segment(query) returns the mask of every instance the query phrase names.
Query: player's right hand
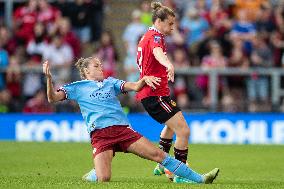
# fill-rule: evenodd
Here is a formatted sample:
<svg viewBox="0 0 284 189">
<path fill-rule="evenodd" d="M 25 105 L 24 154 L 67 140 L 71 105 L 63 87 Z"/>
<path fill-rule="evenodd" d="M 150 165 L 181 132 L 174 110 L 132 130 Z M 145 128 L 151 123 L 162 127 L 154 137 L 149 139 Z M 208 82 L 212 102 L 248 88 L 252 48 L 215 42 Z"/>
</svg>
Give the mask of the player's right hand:
<svg viewBox="0 0 284 189">
<path fill-rule="evenodd" d="M 45 61 L 43 64 L 43 72 L 46 76 L 47 77 L 51 77 L 51 74 L 48 61 Z"/>
<path fill-rule="evenodd" d="M 167 67 L 167 73 L 168 81 L 174 82 L 174 66 L 171 64 L 170 63 Z"/>
</svg>

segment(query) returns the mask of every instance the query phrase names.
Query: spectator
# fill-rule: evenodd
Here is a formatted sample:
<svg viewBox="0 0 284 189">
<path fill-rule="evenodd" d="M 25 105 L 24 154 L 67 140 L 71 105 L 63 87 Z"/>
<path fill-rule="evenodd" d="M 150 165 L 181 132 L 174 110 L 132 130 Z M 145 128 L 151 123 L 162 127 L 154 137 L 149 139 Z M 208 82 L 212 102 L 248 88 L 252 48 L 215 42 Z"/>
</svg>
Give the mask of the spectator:
<svg viewBox="0 0 284 189">
<path fill-rule="evenodd" d="M 208 10 L 210 10 L 206 3 L 206 0 L 199 0 L 195 1 L 193 5 L 191 6 L 195 8 L 196 8 L 196 9 L 200 16 L 204 17 L 204 19 L 207 13 L 208 15 Z"/>
<path fill-rule="evenodd" d="M 190 64 L 189 59 L 186 54 L 185 49 L 181 48 L 176 48 L 173 54 L 173 63 L 175 68 L 180 69 L 188 69 L 190 68 Z"/>
<path fill-rule="evenodd" d="M 178 76 L 177 76 L 175 80 L 174 86 L 174 90 L 173 90 L 175 94 L 174 95 L 176 98 L 177 104 L 178 104 L 180 108 L 184 109 L 188 108 L 189 104 L 189 99 L 187 94 L 188 92 L 188 87 L 186 79 L 188 79 L 186 77 Z M 186 70 L 190 68 L 190 64 L 186 55 L 186 53 L 184 49 L 182 48 L 178 48 L 174 51 L 173 56 L 173 64 L 176 70 L 177 69 L 181 69 Z"/>
<path fill-rule="evenodd" d="M 271 36 L 271 41 L 273 49 L 273 52 L 274 66 L 278 67 L 282 67 L 280 66 L 284 64 L 283 63 L 281 60 L 284 54 L 284 31 L 277 30 L 273 32 Z"/>
<path fill-rule="evenodd" d="M 63 37 L 59 35 L 55 35 L 54 37 L 53 35 L 52 41 L 44 52 L 44 60 L 48 60 L 54 69 L 54 77 L 59 81 L 60 85 L 61 85 L 67 82 L 70 82 L 71 72 L 71 64 L 74 58 L 71 47 L 68 44 L 64 43 L 64 41 Z"/>
<path fill-rule="evenodd" d="M 48 0 L 38 0 L 38 10 L 37 21 L 41 23 L 49 30 L 55 22 L 55 21 L 61 17 L 61 12 L 55 7 L 51 5 L 46 1 Z"/>
<path fill-rule="evenodd" d="M 2 44 L 2 48 L 6 50 L 10 56 L 11 55 L 12 55 L 16 53 L 17 43 L 17 42 L 13 35 L 12 34 L 12 33 L 8 28 L 4 26 L 0 26 L 0 40 Z"/>
<path fill-rule="evenodd" d="M 266 42 L 269 42 L 270 34 L 274 31 L 276 26 L 273 18 L 272 9 L 271 5 L 269 3 L 267 4 L 263 4 L 261 7 L 259 12 L 258 13 L 256 21 L 256 28 L 257 32 L 260 36 L 266 40 Z"/>
<path fill-rule="evenodd" d="M 129 81 L 133 82 L 138 80 L 139 78 L 139 74 L 138 72 L 136 60 L 137 44 L 141 37 L 146 31 L 147 29 L 145 25 L 141 23 L 140 19 L 141 13 L 139 10 L 134 10 L 132 13 L 132 22 L 126 26 L 126 28 L 123 34 L 123 41 L 125 46 L 126 52 L 126 56 L 124 62 L 124 69 L 127 75 L 127 81 Z"/>
<path fill-rule="evenodd" d="M 88 23 L 88 22 L 90 18 L 90 14 L 89 10 L 88 5 L 85 1 L 86 0 L 75 0 L 72 4 L 71 2 L 70 10 L 72 13 L 70 17 L 71 19 L 73 29 L 76 35 L 78 36 L 82 43 L 86 43 L 90 41 L 91 37 L 91 33 L 90 26 Z"/>
<path fill-rule="evenodd" d="M 91 29 L 92 41 L 99 41 L 99 40 L 101 37 L 102 33 L 102 29 L 104 17 L 104 14 L 105 0 L 86 0 L 87 3 L 89 8 L 90 13 L 89 22 Z"/>
<path fill-rule="evenodd" d="M 3 25 L 4 25 L 4 15 L 5 17 L 4 13 L 6 13 L 4 11 L 5 7 L 4 9 L 4 5 L 2 2 L 0 5 L 0 26 Z"/>
<path fill-rule="evenodd" d="M 35 24 L 34 31 L 34 36 L 29 42 L 27 46 L 27 53 L 31 58 L 32 59 L 38 62 L 41 62 L 42 60 L 43 55 L 46 50 L 48 46 L 48 43 L 46 39 L 46 33 L 45 26 L 41 23 L 39 22 Z"/>
<path fill-rule="evenodd" d="M 183 29 L 185 31 L 186 35 L 186 40 L 185 42 L 187 46 L 189 49 L 190 54 L 193 59 L 195 59 L 196 53 L 198 49 L 199 43 L 206 38 L 206 32 L 208 31 L 209 27 L 208 22 L 203 18 L 199 15 L 198 11 L 194 8 L 190 8 L 188 11 L 186 16 L 182 18 L 181 23 L 181 29 Z"/>
<path fill-rule="evenodd" d="M 127 55 L 130 54 L 131 56 L 135 55 L 136 57 L 137 42 L 139 39 L 147 29 L 146 26 L 143 25 L 140 20 L 141 16 L 141 12 L 137 9 L 132 12 L 132 22 L 126 26 L 125 30 L 122 37 L 124 42 L 125 47 L 127 51 Z"/>
<path fill-rule="evenodd" d="M 252 50 L 252 42 L 256 34 L 256 29 L 253 23 L 248 20 L 247 14 L 246 10 L 241 10 L 239 11 L 238 20 L 233 24 L 232 29 L 230 34 L 231 40 L 240 40 L 243 42 L 244 48 L 247 54 L 250 54 Z"/>
<path fill-rule="evenodd" d="M 74 32 L 71 31 L 71 29 L 70 20 L 67 18 L 62 18 L 58 20 L 57 25 L 58 29 L 57 32 L 62 36 L 63 40 L 63 42 L 67 44 L 71 47 L 73 52 L 72 55 L 75 58 L 79 58 L 81 53 L 81 44 L 79 39 Z"/>
<path fill-rule="evenodd" d="M 211 7 L 209 10 L 209 11 L 204 12 L 204 16 L 205 18 L 212 27 L 211 28 L 212 33 L 213 31 L 213 35 L 220 38 L 224 36 L 225 33 L 229 31 L 232 26 L 231 20 L 229 19 L 229 15 L 227 11 L 224 8 L 224 4 L 221 4 L 221 0 L 213 0 L 212 3 Z"/>
<path fill-rule="evenodd" d="M 73 31 L 71 31 L 71 24 L 69 18 L 65 17 L 61 17 L 61 18 L 57 20 L 53 26 L 48 32 L 48 34 L 49 38 L 53 38 L 54 36 L 58 35 L 62 36 L 64 43 L 68 44 L 71 48 L 73 53 L 73 56 L 76 57 L 80 55 L 81 53 L 81 44 L 79 39 Z"/>
<path fill-rule="evenodd" d="M 3 43 L 1 39 L 0 42 L 0 69 L 4 69 L 8 67 L 9 62 L 9 58 L 8 53 L 4 48 L 3 50 Z M 2 71 L 0 73 L 0 90 L 4 89 L 6 87 L 4 75 Z"/>
<path fill-rule="evenodd" d="M 141 4 L 141 23 L 148 27 L 149 27 L 153 24 L 152 21 L 151 5 L 149 0 L 143 0 Z"/>
<path fill-rule="evenodd" d="M 21 87 L 22 72 L 21 74 L 20 62 L 19 58 L 15 56 L 11 56 L 9 61 L 9 65 L 6 71 L 6 80 L 7 88 L 13 98 L 13 101 L 18 100 L 20 99 L 22 94 L 21 91 L 22 85 Z"/>
<path fill-rule="evenodd" d="M 246 11 L 248 13 L 247 17 L 249 21 L 254 22 L 256 19 L 258 13 L 262 4 L 268 0 L 236 0 L 235 1 L 235 16 L 238 16 L 239 14 L 239 12 Z"/>
<path fill-rule="evenodd" d="M 23 109 L 23 113 L 49 113 L 53 112 L 53 107 L 48 103 L 45 91 L 43 89 L 39 89 L 35 94 L 35 96 L 27 101 Z"/>
<path fill-rule="evenodd" d="M 228 62 L 228 61 L 224 56 L 222 52 L 222 48 L 221 47 L 217 41 L 211 41 L 209 45 L 210 45 L 210 54 L 206 56 L 202 59 L 201 66 L 202 69 L 206 70 L 219 69 L 223 69 L 227 66 Z M 203 100 L 203 104 L 208 107 L 211 103 L 211 99 L 208 93 L 208 89 L 209 83 L 208 76 L 204 75 L 200 75 L 199 77 L 198 75 L 196 82 L 197 82 L 197 86 L 203 91 L 204 96 Z M 220 92 L 224 86 L 223 82 L 222 81 L 220 77 L 218 82 L 219 90 Z"/>
<path fill-rule="evenodd" d="M 273 49 L 274 66 L 280 67 L 282 65 L 281 60 L 282 56 L 283 58 L 284 46 L 284 3 L 280 3 L 276 8 L 274 15 L 276 23 L 276 30 L 272 33 L 271 38 L 271 42 Z"/>
<path fill-rule="evenodd" d="M 25 65 L 31 69 L 36 69 L 41 64 L 44 53 L 49 50 L 48 49 L 49 46 L 45 38 L 46 34 L 46 32 L 44 24 L 40 22 L 36 23 L 33 29 L 34 36 L 33 37 L 29 42 L 27 46 L 27 54 L 29 59 Z M 39 88 L 41 88 L 42 83 L 41 78 L 41 74 L 34 72 L 29 72 L 24 75 L 23 80 L 23 94 L 28 98 L 29 98 L 33 97 L 36 92 Z M 31 86 L 30 83 L 34 83 Z"/>
<path fill-rule="evenodd" d="M 180 17 L 183 17 L 188 9 L 191 7 L 193 7 L 197 5 L 195 4 L 201 0 L 198 1 L 196 0 L 187 1 L 189 0 L 175 0 L 176 12 L 179 14 L 176 14 Z"/>
<path fill-rule="evenodd" d="M 283 31 L 284 29 L 284 18 L 283 20 L 284 12 L 284 2 L 280 2 L 276 8 L 275 9 L 274 15 L 275 19 L 275 21 L 277 28 L 281 31 Z"/>
<path fill-rule="evenodd" d="M 191 7 L 188 11 L 186 16 L 182 18 L 181 23 L 181 28 L 186 31 L 187 35 L 186 36 L 186 42 L 188 46 L 192 46 L 195 43 L 200 41 L 205 38 L 205 33 L 209 28 L 208 22 L 206 20 L 199 16 L 199 14 L 196 9 L 192 8 Z"/>
<path fill-rule="evenodd" d="M 175 0 L 163 0 L 163 5 L 168 7 L 173 10 L 176 11 L 176 4 Z"/>
<path fill-rule="evenodd" d="M 12 98 L 9 91 L 7 89 L 4 89 L 0 90 L 0 113 L 5 113 L 12 112 L 14 111 L 12 107 L 12 103 L 11 102 Z"/>
<path fill-rule="evenodd" d="M 222 90 L 224 91 L 222 99 L 221 98 L 222 111 L 229 112 L 238 112 L 247 110 L 244 107 L 247 102 L 244 100 L 246 96 L 245 91 L 245 77 L 243 76 L 233 75 L 235 76 L 230 76 L 226 77 L 226 90 Z M 239 40 L 235 40 L 233 41 L 232 42 L 232 49 L 230 54 L 228 63 L 228 67 L 234 68 L 247 69 L 249 66 L 249 61 L 248 57 L 245 52 L 243 45 L 243 42 Z M 237 101 L 233 100 L 235 99 L 240 99 Z"/>
<path fill-rule="evenodd" d="M 257 111 L 257 101 L 259 98 L 261 106 L 268 106 L 268 102 L 269 80 L 267 76 L 259 76 L 256 71 L 247 81 L 247 88 L 249 103 L 249 111 L 253 112 Z M 258 68 L 262 68 L 271 67 L 272 65 L 272 55 L 271 51 L 265 41 L 262 37 L 259 36 L 255 38 L 254 43 L 254 49 L 250 56 L 251 66 L 251 67 L 256 69 Z"/>
<path fill-rule="evenodd" d="M 34 95 L 38 89 L 40 89 L 42 85 L 41 80 L 41 74 L 34 71 L 33 70 L 37 69 L 40 65 L 40 64 L 39 60 L 35 59 L 28 59 L 25 64 L 22 65 L 26 67 L 25 68 L 29 69 L 29 72 L 25 73 L 23 79 L 22 86 L 23 84 L 23 95 L 25 100 L 29 99 L 34 96 Z"/>
<path fill-rule="evenodd" d="M 236 41 L 232 41 L 233 45 L 230 57 L 229 58 L 228 67 L 237 68 L 241 68 L 245 69 L 249 67 L 249 60 L 248 56 L 245 52 L 242 43 L 242 41 L 238 40 L 234 40 Z M 228 84 L 229 89 L 230 87 L 230 91 L 233 88 L 238 88 L 238 90 L 242 90 L 245 87 L 243 82 L 244 80 L 245 79 L 241 76 L 231 76 L 227 78 Z"/>
<path fill-rule="evenodd" d="M 101 61 L 103 65 L 103 67 L 104 77 L 106 78 L 110 76 L 115 76 L 116 74 L 116 65 L 118 60 L 118 56 L 116 51 L 113 37 L 110 31 L 104 31 L 102 34 L 100 42 L 100 45 L 96 52 L 96 57 L 98 57 Z"/>
<path fill-rule="evenodd" d="M 71 5 L 70 1 L 66 0 L 56 0 L 58 1 L 54 1 L 55 8 L 56 7 L 57 7 L 61 13 L 61 16 L 64 17 L 71 17 L 72 13 L 70 10 L 72 7 L 72 3 Z"/>
<path fill-rule="evenodd" d="M 18 40 L 19 40 L 20 44 L 25 45 L 32 37 L 33 33 L 33 29 L 35 24 L 37 20 L 37 9 L 38 1 L 36 0 L 29 0 L 26 5 L 20 7 L 15 10 L 14 15 L 14 23 L 13 21 L 14 27 L 15 35 Z"/>
</svg>

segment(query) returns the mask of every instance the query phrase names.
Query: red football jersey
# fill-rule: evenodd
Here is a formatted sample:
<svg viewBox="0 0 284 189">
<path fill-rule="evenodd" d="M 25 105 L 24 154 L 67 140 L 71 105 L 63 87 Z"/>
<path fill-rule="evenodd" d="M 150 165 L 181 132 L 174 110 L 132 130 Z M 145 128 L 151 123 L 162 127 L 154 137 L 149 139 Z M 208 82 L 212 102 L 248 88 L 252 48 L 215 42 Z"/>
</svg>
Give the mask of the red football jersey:
<svg viewBox="0 0 284 189">
<path fill-rule="evenodd" d="M 159 32 L 156 28 L 152 27 L 149 28 L 149 29 L 144 35 L 141 39 L 138 45 L 137 52 L 137 63 L 139 68 L 140 74 L 140 79 L 144 77 L 145 76 L 151 76 L 160 77 L 161 79 L 160 86 L 156 86 L 156 89 L 154 90 L 150 87 L 146 85 L 137 93 L 137 97 L 139 101 L 147 97 L 152 96 L 168 96 L 170 95 L 170 91 L 168 85 L 168 81 L 166 67 L 159 63 L 154 56 L 153 51 L 154 47 L 161 47 L 166 55 L 166 51 L 164 35 Z"/>
</svg>

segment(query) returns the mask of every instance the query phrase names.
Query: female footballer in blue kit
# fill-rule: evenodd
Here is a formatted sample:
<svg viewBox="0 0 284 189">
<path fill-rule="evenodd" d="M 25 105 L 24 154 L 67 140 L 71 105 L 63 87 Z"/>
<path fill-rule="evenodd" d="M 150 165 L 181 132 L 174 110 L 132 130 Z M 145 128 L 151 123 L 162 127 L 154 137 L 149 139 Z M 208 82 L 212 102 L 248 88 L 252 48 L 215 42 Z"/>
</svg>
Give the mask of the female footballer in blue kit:
<svg viewBox="0 0 284 189">
<path fill-rule="evenodd" d="M 175 174 L 183 178 L 183 182 L 190 183 L 212 183 L 218 173 L 219 169 L 215 168 L 207 174 L 201 175 L 192 170 L 183 163 L 173 158 L 155 146 L 147 139 L 132 129 L 126 116 L 123 111 L 117 96 L 127 91 L 139 91 L 145 84 L 155 89 L 161 79 L 153 76 L 145 76 L 137 82 L 127 82 L 110 77 L 104 79 L 103 76 L 102 64 L 97 58 L 93 57 L 88 58 L 80 58 L 75 65 L 79 70 L 82 80 L 67 84 L 55 91 L 53 87 L 51 74 L 48 62 L 43 63 L 43 71 L 47 79 L 47 96 L 50 103 L 61 101 L 67 99 L 74 100 L 79 104 L 82 115 L 87 127 L 87 130 L 90 134 L 94 160 L 95 168 L 83 176 L 83 180 L 94 182 L 105 182 L 110 180 L 111 176 L 111 163 L 115 152 L 129 152 L 146 159 L 159 163 Z"/>
</svg>

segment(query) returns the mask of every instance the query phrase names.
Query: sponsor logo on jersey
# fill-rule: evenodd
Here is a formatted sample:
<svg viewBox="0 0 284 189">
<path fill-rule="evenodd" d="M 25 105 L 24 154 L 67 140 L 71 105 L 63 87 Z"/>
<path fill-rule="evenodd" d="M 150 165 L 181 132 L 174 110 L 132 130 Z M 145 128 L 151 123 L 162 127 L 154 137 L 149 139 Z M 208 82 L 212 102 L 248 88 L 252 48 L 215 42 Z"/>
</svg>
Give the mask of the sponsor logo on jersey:
<svg viewBox="0 0 284 189">
<path fill-rule="evenodd" d="M 160 43 L 161 41 L 161 37 L 159 36 L 154 36 L 154 42 L 156 43 Z"/>
</svg>

